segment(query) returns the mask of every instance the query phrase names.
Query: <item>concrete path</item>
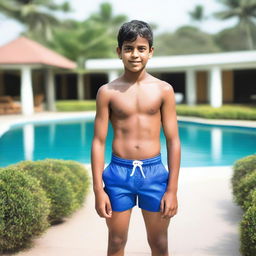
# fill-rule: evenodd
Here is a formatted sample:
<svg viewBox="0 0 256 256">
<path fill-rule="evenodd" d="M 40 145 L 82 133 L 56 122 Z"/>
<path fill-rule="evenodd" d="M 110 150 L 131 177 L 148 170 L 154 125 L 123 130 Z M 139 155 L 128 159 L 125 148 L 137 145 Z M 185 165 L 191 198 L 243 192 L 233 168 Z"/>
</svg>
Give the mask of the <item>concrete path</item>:
<svg viewBox="0 0 256 256">
<path fill-rule="evenodd" d="M 239 256 L 239 232 L 238 225 L 241 218 L 242 212 L 232 201 L 230 178 L 232 174 L 232 167 L 200 167 L 198 168 L 181 168 L 180 172 L 178 197 L 179 201 L 179 212 L 171 221 L 169 229 L 169 247 L 171 256 Z M 46 233 L 34 241 L 34 248 L 11 255 L 20 256 L 106 256 L 107 238 L 107 229 L 105 224 L 105 220 L 99 217 L 94 209 L 94 199 L 92 191 L 88 196 L 84 207 L 78 211 L 69 219 L 63 223 L 49 228 Z M 131 220 L 129 234 L 125 255 L 130 256 L 150 256 L 150 251 L 146 237 L 146 232 L 140 210 L 137 207 L 133 209 Z"/>
</svg>

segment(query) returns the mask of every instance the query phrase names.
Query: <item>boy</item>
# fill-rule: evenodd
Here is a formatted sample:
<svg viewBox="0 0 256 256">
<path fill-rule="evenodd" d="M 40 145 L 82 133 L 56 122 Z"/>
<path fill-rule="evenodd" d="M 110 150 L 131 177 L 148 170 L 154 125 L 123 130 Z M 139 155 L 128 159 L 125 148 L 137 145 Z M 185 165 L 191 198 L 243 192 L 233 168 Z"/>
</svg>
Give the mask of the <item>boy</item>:
<svg viewBox="0 0 256 256">
<path fill-rule="evenodd" d="M 147 23 L 137 20 L 133 20 L 122 25 L 119 31 L 117 53 L 124 66 L 124 74 L 115 80 L 100 87 L 96 99 L 96 114 L 94 126 L 94 136 L 92 144 L 91 157 L 96 210 L 100 217 L 105 217 L 109 232 L 108 245 L 108 256 L 124 256 L 124 250 L 127 239 L 128 229 L 132 209 L 136 204 L 137 199 L 142 212 L 146 227 L 148 240 L 153 256 L 168 256 L 168 244 L 167 233 L 170 220 L 177 212 L 177 199 L 178 177 L 180 165 L 180 144 L 176 117 L 174 91 L 171 85 L 154 77 L 147 73 L 145 68 L 148 60 L 153 54 L 153 37 L 151 29 Z M 111 121 L 114 132 L 111 163 L 104 169 L 104 162 L 105 140 L 107 135 L 109 119 Z M 169 171 L 165 168 L 161 160 L 160 147 L 160 135 L 161 123 L 167 140 L 168 167 Z"/>
</svg>

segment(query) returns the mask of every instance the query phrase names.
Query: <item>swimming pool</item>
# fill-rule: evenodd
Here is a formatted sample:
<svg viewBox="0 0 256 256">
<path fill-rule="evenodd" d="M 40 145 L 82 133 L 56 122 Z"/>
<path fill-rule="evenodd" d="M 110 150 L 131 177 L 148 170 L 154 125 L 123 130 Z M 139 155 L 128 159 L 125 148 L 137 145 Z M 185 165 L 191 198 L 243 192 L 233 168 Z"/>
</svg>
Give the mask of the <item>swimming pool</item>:
<svg viewBox="0 0 256 256">
<path fill-rule="evenodd" d="M 90 163 L 90 150 L 93 134 L 93 119 L 81 119 L 76 120 L 42 123 L 30 123 L 14 126 L 0 137 L 0 166 L 6 166 L 24 160 L 37 160 L 47 158 L 72 159 L 84 163 Z M 208 125 L 184 121 L 179 121 L 179 131 L 181 142 L 182 153 L 181 162 L 181 167 L 208 166 L 218 166 L 233 165 L 234 161 L 245 156 L 256 153 L 256 129 L 230 126 Z M 107 138 L 105 156 L 105 163 L 109 162 L 111 155 L 111 141 L 113 137 L 113 131 L 110 123 Z M 166 151 L 166 145 L 163 131 L 161 131 L 161 150 L 163 162 L 167 164 Z"/>
</svg>

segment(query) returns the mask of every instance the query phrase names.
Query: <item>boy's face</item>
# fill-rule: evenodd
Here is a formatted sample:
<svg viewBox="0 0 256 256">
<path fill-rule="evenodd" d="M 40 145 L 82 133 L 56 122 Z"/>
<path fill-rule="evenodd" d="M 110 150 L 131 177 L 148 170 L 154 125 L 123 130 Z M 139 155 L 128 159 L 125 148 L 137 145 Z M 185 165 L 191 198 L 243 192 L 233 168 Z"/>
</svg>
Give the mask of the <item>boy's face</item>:
<svg viewBox="0 0 256 256">
<path fill-rule="evenodd" d="M 119 57 L 123 62 L 126 69 L 132 72 L 138 72 L 145 68 L 149 58 L 151 58 L 153 54 L 153 47 L 149 48 L 149 45 L 148 40 L 142 37 L 138 36 L 136 40 L 132 42 L 126 41 L 124 41 L 122 48 L 121 50 L 118 46 L 117 51 Z"/>
</svg>

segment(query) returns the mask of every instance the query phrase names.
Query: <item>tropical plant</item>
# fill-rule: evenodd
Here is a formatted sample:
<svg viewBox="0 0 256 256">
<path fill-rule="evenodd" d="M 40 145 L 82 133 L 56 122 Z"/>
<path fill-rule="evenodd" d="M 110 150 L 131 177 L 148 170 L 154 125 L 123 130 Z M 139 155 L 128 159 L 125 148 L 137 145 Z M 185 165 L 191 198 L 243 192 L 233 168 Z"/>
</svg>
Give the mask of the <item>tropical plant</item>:
<svg viewBox="0 0 256 256">
<path fill-rule="evenodd" d="M 87 19 L 84 21 L 66 20 L 64 26 L 59 28 L 54 29 L 54 40 L 48 45 L 60 53 L 68 57 L 69 58 L 77 61 L 80 68 L 82 68 L 86 59 L 91 58 L 107 58 L 116 56 L 115 49 L 117 44 L 116 41 L 116 35 L 118 27 L 124 22 L 126 21 L 127 17 L 123 15 L 114 16 L 111 5 L 107 3 L 101 4 L 98 12 L 93 14 Z"/>
<path fill-rule="evenodd" d="M 204 53 L 213 52 L 217 52 L 221 50 L 215 45 L 212 35 L 206 33 L 202 31 L 198 28 L 191 26 L 184 26 L 179 28 L 173 33 L 164 33 L 156 36 L 155 41 L 155 55 L 164 55 L 185 54 Z"/>
<path fill-rule="evenodd" d="M 23 24 L 27 27 L 27 31 L 24 34 L 32 38 L 36 38 L 40 41 L 48 41 L 52 40 L 52 30 L 54 26 L 60 25 L 61 22 L 56 18 L 55 13 L 57 11 L 67 12 L 71 10 L 68 2 L 66 1 L 61 4 L 54 3 L 54 0 L 0 0 L 0 13 Z"/>
<path fill-rule="evenodd" d="M 220 19 L 224 20 L 232 18 L 237 18 L 239 27 L 241 29 L 241 33 L 245 32 L 246 36 L 247 44 L 248 49 L 252 50 L 254 47 L 254 45 L 252 31 L 255 27 L 256 9 L 256 0 L 217 0 L 226 7 L 226 10 L 221 11 L 214 13 L 214 16 Z"/>
</svg>

